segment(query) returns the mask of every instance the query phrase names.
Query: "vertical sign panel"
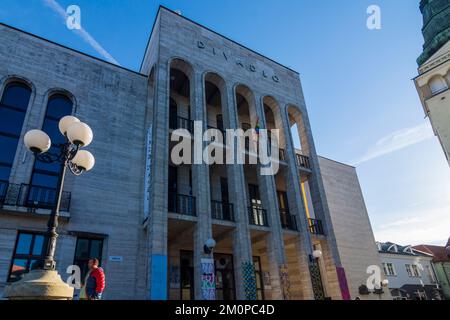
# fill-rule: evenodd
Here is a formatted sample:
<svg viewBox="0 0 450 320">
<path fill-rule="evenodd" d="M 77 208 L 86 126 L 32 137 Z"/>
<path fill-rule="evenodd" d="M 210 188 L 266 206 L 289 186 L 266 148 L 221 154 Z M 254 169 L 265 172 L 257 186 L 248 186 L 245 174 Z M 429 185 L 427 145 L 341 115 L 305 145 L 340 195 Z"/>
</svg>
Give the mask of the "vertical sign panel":
<svg viewBox="0 0 450 320">
<path fill-rule="evenodd" d="M 144 181 L 144 218 L 148 218 L 150 216 L 151 204 L 151 184 L 152 176 L 151 168 L 152 162 L 152 125 L 150 125 L 147 132 L 146 151 L 146 165 Z"/>
<path fill-rule="evenodd" d="M 202 298 L 205 300 L 215 300 L 215 275 L 214 260 L 212 259 L 201 259 L 202 279 L 201 288 L 202 294 Z"/>
<path fill-rule="evenodd" d="M 350 300 L 351 298 L 350 292 L 349 290 L 345 272 L 345 269 L 342 267 L 337 267 L 336 269 L 337 271 L 338 279 L 342 296 L 343 300 Z"/>
</svg>

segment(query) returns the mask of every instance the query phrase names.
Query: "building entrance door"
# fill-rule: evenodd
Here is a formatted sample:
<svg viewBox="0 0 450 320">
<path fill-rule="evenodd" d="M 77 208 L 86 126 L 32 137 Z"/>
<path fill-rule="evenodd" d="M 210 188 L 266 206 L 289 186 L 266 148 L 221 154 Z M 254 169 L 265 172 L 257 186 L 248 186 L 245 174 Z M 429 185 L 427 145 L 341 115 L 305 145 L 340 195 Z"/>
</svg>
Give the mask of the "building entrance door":
<svg viewBox="0 0 450 320">
<path fill-rule="evenodd" d="M 233 260 L 233 256 L 229 254 L 218 254 L 214 254 L 215 265 L 216 287 L 216 300 L 236 300 L 235 289 L 235 282 Z"/>
<path fill-rule="evenodd" d="M 194 300 L 195 297 L 194 292 L 194 272 L 193 255 L 193 251 L 180 251 L 180 291 L 181 300 Z"/>
</svg>

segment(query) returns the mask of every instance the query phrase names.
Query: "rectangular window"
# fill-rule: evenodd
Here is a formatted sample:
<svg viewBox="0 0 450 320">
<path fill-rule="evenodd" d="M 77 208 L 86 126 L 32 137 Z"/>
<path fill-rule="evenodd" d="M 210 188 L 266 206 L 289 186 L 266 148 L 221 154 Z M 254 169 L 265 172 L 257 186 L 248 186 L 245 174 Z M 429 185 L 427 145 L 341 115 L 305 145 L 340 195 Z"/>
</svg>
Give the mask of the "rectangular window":
<svg viewBox="0 0 450 320">
<path fill-rule="evenodd" d="M 413 275 L 414 277 L 418 277 L 422 276 L 420 274 L 418 265 L 414 264 L 413 263 L 412 268 Z"/>
<path fill-rule="evenodd" d="M 47 245 L 47 237 L 43 233 L 23 232 L 19 232 L 17 238 L 11 264 L 7 281 L 12 282 L 19 281 L 23 276 L 31 270 L 36 269 L 42 266 L 46 247 Z"/>
<path fill-rule="evenodd" d="M 413 277 L 413 274 L 412 269 L 410 264 L 407 264 L 405 265 L 407 273 L 409 277 Z"/>
<path fill-rule="evenodd" d="M 382 264 L 384 273 L 387 276 L 395 276 L 396 274 L 396 272 L 393 264 L 391 263 L 384 263 Z"/>
<path fill-rule="evenodd" d="M 102 258 L 103 243 L 103 239 L 95 238 L 88 238 L 78 237 L 77 239 L 75 253 L 74 261 L 74 265 L 79 266 L 81 271 L 81 279 L 83 282 L 88 270 L 88 263 L 89 259 L 93 258 L 97 258 L 99 261 L 99 266 L 101 266 Z"/>
</svg>

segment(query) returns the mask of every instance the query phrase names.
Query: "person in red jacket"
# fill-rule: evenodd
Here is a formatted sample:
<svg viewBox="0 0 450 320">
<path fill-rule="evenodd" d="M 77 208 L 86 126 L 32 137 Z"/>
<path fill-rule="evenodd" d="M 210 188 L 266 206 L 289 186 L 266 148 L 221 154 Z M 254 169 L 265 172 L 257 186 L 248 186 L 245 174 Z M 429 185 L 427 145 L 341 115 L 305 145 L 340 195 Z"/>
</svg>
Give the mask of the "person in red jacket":
<svg viewBox="0 0 450 320">
<path fill-rule="evenodd" d="M 88 263 L 89 272 L 86 276 L 84 285 L 81 289 L 80 299 L 95 300 L 100 300 L 103 292 L 105 288 L 105 275 L 103 269 L 99 267 L 99 260 L 96 258 L 91 258 Z"/>
</svg>

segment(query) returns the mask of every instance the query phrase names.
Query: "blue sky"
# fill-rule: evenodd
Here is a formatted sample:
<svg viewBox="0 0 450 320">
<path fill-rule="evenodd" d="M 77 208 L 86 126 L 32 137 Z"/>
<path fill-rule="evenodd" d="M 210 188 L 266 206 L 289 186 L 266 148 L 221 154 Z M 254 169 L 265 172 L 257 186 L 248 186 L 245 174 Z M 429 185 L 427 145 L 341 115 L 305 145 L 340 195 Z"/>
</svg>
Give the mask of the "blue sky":
<svg viewBox="0 0 450 320">
<path fill-rule="evenodd" d="M 338 1 L 324 0 L 245 0 L 194 0 L 190 1 L 112 0 L 95 1 L 81 0 L 1 0 L 0 5 L 0 21 L 70 47 L 104 59 L 113 59 L 123 66 L 135 70 L 139 68 L 158 6 L 162 4 L 174 10 L 181 10 L 182 14 L 300 72 L 317 150 L 319 154 L 339 161 L 356 165 L 369 213 L 377 240 L 413 244 L 426 243 L 445 244 L 450 234 L 450 170 L 440 146 L 425 117 L 412 79 L 417 73 L 416 59 L 421 52 L 423 39 L 420 31 L 422 24 L 418 0 L 342 0 Z M 74 32 L 67 29 L 57 6 L 64 9 L 73 3 L 81 7 L 83 32 Z M 375 4 L 381 8 L 382 30 L 367 30 L 367 6 Z"/>
</svg>

